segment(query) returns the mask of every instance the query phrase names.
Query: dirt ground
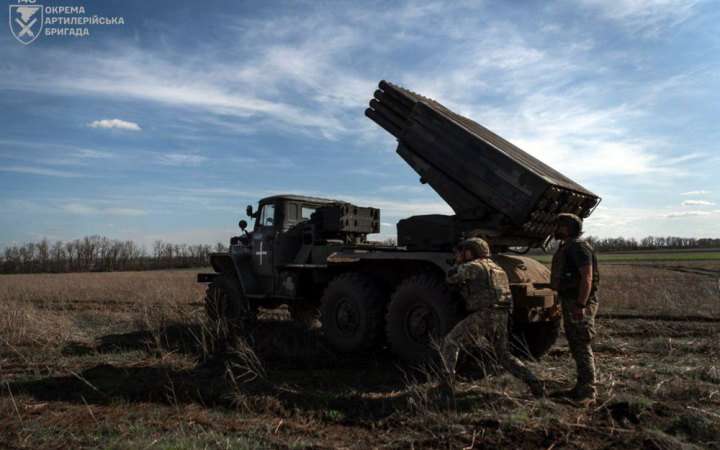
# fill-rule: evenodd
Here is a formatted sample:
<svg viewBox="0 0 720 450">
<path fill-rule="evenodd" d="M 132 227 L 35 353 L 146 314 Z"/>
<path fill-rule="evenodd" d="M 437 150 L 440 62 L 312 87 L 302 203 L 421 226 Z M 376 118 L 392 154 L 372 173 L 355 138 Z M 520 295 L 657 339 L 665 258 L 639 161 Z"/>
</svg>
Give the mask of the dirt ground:
<svg viewBox="0 0 720 450">
<path fill-rule="evenodd" d="M 0 448 L 544 448 L 646 448 L 651 449 L 720 448 L 720 266 L 685 263 L 681 266 L 612 265 L 602 267 L 601 314 L 595 348 L 600 380 L 599 403 L 587 408 L 552 399 L 534 400 L 523 385 L 502 372 L 480 377 L 476 371 L 467 371 L 458 389 L 457 409 L 450 409 L 433 398 L 427 372 L 402 366 L 385 351 L 349 357 L 333 353 L 318 335 L 298 328 L 283 311 L 263 312 L 254 346 L 256 354 L 241 349 L 225 361 L 203 360 L 209 344 L 201 305 L 202 287 L 194 284 L 194 271 L 0 276 Z M 565 340 L 561 339 L 548 356 L 529 365 L 543 377 L 551 390 L 572 387 L 573 369 Z"/>
</svg>

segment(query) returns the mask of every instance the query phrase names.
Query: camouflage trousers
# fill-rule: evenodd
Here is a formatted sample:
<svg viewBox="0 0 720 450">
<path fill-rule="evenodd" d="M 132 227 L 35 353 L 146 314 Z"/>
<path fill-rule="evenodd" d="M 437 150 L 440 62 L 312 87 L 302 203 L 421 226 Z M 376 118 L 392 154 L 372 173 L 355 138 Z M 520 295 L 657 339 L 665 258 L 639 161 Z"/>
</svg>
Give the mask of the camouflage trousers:
<svg viewBox="0 0 720 450">
<path fill-rule="evenodd" d="M 529 368 L 510 352 L 508 327 L 509 311 L 500 309 L 483 309 L 473 313 L 458 323 L 445 337 L 441 349 L 441 354 L 446 372 L 451 381 L 454 380 L 455 372 L 460 350 L 466 346 L 479 347 L 485 351 L 496 363 L 500 365 L 515 377 L 530 385 L 537 385 L 539 381 Z"/>
<path fill-rule="evenodd" d="M 596 371 L 591 343 L 596 333 L 595 326 L 595 318 L 598 308 L 598 298 L 593 294 L 589 299 L 585 311 L 585 317 L 581 320 L 574 320 L 571 313 L 575 308 L 577 297 L 573 295 L 569 296 L 560 295 L 560 300 L 562 305 L 564 328 L 571 354 L 576 363 L 577 375 L 575 390 L 596 395 Z"/>
</svg>

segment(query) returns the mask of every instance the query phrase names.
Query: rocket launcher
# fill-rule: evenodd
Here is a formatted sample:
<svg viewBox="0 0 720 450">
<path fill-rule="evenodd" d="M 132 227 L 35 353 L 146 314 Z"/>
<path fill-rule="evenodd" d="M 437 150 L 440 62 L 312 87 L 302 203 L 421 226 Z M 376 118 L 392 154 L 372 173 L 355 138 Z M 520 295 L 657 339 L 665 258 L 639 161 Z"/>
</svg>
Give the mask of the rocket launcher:
<svg viewBox="0 0 720 450">
<path fill-rule="evenodd" d="M 473 230 L 492 238 L 494 242 L 509 245 L 537 246 L 541 244 L 553 230 L 553 220 L 559 212 L 573 213 L 583 218 L 588 217 L 601 200 L 598 196 L 481 125 L 446 108 L 438 102 L 388 82 L 381 81 L 364 114 L 398 139 L 397 153 L 420 175 L 420 182 L 429 184 L 454 209 L 456 225 L 464 232 Z"/>
</svg>

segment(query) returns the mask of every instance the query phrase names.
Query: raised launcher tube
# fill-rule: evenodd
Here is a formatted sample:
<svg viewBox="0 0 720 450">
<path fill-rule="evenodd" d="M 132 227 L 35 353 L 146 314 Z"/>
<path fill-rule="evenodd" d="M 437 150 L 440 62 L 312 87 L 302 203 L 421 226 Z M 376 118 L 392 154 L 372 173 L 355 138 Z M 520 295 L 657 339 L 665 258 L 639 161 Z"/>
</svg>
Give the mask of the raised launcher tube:
<svg viewBox="0 0 720 450">
<path fill-rule="evenodd" d="M 463 232 L 475 230 L 491 238 L 495 245 L 522 246 L 540 246 L 552 231 L 552 221 L 557 213 L 570 212 L 584 218 L 589 216 L 600 201 L 598 196 L 479 124 L 453 112 L 437 102 L 385 81 L 381 81 L 365 114 L 398 139 L 397 153 L 420 175 L 420 182 L 429 184 L 454 210 L 457 227 Z"/>
</svg>

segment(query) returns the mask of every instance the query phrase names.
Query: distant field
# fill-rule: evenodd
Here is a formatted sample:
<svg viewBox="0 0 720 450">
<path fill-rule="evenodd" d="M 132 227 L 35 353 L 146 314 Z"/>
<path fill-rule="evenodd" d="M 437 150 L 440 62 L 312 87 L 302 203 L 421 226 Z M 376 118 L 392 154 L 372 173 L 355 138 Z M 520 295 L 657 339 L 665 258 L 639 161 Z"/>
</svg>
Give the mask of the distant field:
<svg viewBox="0 0 720 450">
<path fill-rule="evenodd" d="M 661 262 L 684 261 L 720 261 L 720 251 L 715 250 L 711 251 L 692 251 L 688 250 L 668 251 L 644 251 L 617 253 L 598 253 L 598 261 L 608 263 L 619 262 Z M 533 255 L 532 257 L 542 262 L 549 263 L 553 257 L 550 253 L 545 255 Z"/>
</svg>

